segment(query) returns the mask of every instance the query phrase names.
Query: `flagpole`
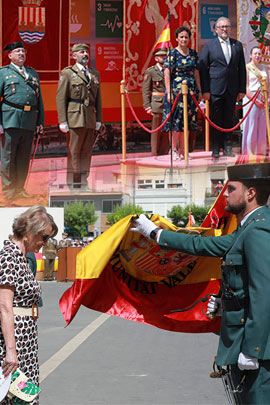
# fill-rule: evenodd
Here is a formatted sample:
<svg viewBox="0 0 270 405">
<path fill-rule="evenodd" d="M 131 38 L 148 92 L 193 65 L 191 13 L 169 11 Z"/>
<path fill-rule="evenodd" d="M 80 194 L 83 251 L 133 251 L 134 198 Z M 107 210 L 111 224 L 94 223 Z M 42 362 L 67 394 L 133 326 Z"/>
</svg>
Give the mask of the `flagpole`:
<svg viewBox="0 0 270 405">
<path fill-rule="evenodd" d="M 170 116 L 169 127 L 170 147 L 170 152 L 171 150 L 170 157 L 170 182 L 173 183 L 173 178 L 172 180 L 173 172 L 173 153 L 172 144 L 173 133 L 172 128 L 173 124 L 172 107 L 172 100 L 173 96 L 172 85 L 172 75 L 171 56 L 171 47 L 169 47 L 169 67 L 170 87 Z M 171 40 L 171 29 L 170 25 L 171 19 L 170 11 L 168 11 L 168 20 L 170 36 L 170 42 Z"/>
<path fill-rule="evenodd" d="M 124 0 L 123 3 L 123 61 L 122 80 L 120 85 L 121 103 L 121 113 L 122 133 L 122 159 L 126 159 L 126 126 L 125 105 L 125 85 L 126 57 L 126 0 Z"/>
</svg>

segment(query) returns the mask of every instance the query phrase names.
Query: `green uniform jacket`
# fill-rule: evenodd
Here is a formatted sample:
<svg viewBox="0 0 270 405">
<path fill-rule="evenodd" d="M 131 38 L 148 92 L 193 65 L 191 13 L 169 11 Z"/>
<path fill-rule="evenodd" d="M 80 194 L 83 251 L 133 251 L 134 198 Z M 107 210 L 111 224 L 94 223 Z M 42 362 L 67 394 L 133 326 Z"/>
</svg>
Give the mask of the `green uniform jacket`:
<svg viewBox="0 0 270 405">
<path fill-rule="evenodd" d="M 57 247 L 57 243 L 56 239 L 50 238 L 45 246 L 43 246 L 42 251 L 43 256 L 45 256 L 47 260 L 48 259 L 55 259 L 55 258 L 57 255 L 57 251 L 58 251 Z"/>
<path fill-rule="evenodd" d="M 263 360 L 270 360 L 270 209 L 264 206 L 252 213 L 243 225 L 231 235 L 216 237 L 204 237 L 182 234 L 166 231 L 161 232 L 159 244 L 164 247 L 200 256 L 208 256 L 223 257 L 222 274 L 226 285 L 235 291 L 239 298 L 249 298 L 249 307 L 236 311 L 224 311 L 222 317 L 220 338 L 217 359 L 217 365 L 224 365 L 237 363 L 239 353 L 242 352 L 246 355 Z"/>
<path fill-rule="evenodd" d="M 161 71 L 157 65 L 155 65 L 148 68 L 145 73 L 143 83 L 142 91 L 143 101 L 143 105 L 145 109 L 151 106 L 153 113 L 163 113 L 164 96 L 152 95 L 153 92 L 165 93 L 165 88 L 164 75 Z"/>
<path fill-rule="evenodd" d="M 0 97 L 3 98 L 1 105 L 1 113 L 0 122 L 4 129 L 11 128 L 16 128 L 30 130 L 34 131 L 38 125 L 44 125 L 44 108 L 40 88 L 39 76 L 33 68 L 29 67 L 25 67 L 26 70 L 29 76 L 27 80 L 20 74 L 16 67 L 11 64 L 0 68 Z M 37 110 L 25 111 L 21 109 L 5 104 L 5 100 L 12 103 L 23 106 L 37 106 Z"/>
<path fill-rule="evenodd" d="M 81 127 L 94 129 L 96 125 L 96 121 L 102 122 L 102 107 L 101 98 L 100 75 L 98 71 L 92 68 L 89 68 L 91 79 L 89 85 L 84 75 L 76 64 L 66 68 L 61 73 L 56 98 L 59 122 L 68 122 L 69 128 L 79 128 Z M 77 102 L 71 100 L 79 100 Z"/>
</svg>

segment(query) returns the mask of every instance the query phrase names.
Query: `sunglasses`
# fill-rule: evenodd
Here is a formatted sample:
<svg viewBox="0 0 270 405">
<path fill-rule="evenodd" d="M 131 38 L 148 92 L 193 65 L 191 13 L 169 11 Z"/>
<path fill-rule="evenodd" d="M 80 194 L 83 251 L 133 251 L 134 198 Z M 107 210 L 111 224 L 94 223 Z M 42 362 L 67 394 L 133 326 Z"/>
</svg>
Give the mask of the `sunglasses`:
<svg viewBox="0 0 270 405">
<path fill-rule="evenodd" d="M 49 240 L 51 236 L 47 234 L 43 234 L 42 237 L 43 242 L 45 243 Z"/>
</svg>

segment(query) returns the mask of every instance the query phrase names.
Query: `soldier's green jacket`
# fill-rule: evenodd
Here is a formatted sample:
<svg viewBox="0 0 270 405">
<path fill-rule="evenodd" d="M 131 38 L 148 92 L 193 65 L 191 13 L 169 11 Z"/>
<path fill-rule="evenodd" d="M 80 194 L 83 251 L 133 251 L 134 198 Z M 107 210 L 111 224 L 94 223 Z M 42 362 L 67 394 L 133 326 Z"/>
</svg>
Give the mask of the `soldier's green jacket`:
<svg viewBox="0 0 270 405">
<path fill-rule="evenodd" d="M 251 357 L 266 360 L 270 360 L 270 209 L 265 205 L 252 213 L 243 225 L 230 235 L 215 237 L 205 237 L 175 233 L 168 231 L 162 231 L 158 242 L 161 246 L 199 256 L 223 257 L 222 273 L 227 286 L 234 290 L 239 298 L 249 298 L 249 307 L 236 311 L 224 311 L 221 320 L 221 328 L 217 360 L 218 365 L 236 364 L 240 351 Z"/>
<path fill-rule="evenodd" d="M 144 108 L 151 107 L 154 113 L 163 113 L 164 96 L 158 95 L 152 95 L 153 92 L 165 93 L 165 88 L 164 75 L 161 71 L 157 65 L 155 65 L 148 68 L 145 73 L 143 83 L 142 92 L 143 100 L 143 104 Z"/>
<path fill-rule="evenodd" d="M 0 68 L 0 97 L 4 99 L 1 103 L 1 110 L 0 123 L 5 129 L 10 128 L 18 128 L 33 131 L 40 125 L 44 125 L 44 109 L 40 86 L 39 77 L 36 71 L 30 67 L 25 67 L 26 70 L 29 76 L 27 80 L 19 73 L 15 66 L 11 64 Z M 5 99 L 9 102 L 23 106 L 37 106 L 37 110 L 25 111 L 5 104 Z"/>
<path fill-rule="evenodd" d="M 89 85 L 88 85 L 85 77 L 76 63 L 75 65 L 62 70 L 58 86 L 57 94 L 56 98 L 59 122 L 68 122 L 69 128 L 79 128 L 81 127 L 94 129 L 96 125 L 96 121 L 102 122 L 102 105 L 101 98 L 100 75 L 98 71 L 90 67 L 89 69 L 91 78 Z M 71 101 L 69 100 L 77 100 L 82 102 Z"/>
</svg>

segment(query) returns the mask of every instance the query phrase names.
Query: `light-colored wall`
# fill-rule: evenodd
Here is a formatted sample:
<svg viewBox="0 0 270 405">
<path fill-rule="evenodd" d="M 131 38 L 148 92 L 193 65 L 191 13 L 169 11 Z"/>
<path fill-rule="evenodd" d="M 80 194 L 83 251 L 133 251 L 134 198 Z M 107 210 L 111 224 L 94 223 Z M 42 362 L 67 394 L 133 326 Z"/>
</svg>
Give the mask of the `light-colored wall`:
<svg viewBox="0 0 270 405">
<path fill-rule="evenodd" d="M 9 208 L 0 208 L 0 248 L 2 248 L 4 240 L 8 239 L 8 235 L 12 233 L 12 226 L 14 218 L 18 216 L 30 207 L 11 207 Z M 64 229 L 64 208 L 54 208 L 48 207 L 50 208 L 46 208 L 49 214 L 53 216 L 54 220 L 58 227 L 58 234 L 54 237 L 58 240 L 61 240 L 61 235 Z"/>
</svg>

